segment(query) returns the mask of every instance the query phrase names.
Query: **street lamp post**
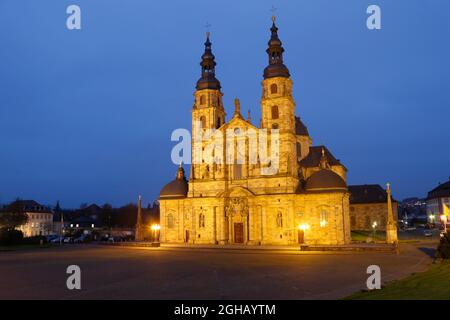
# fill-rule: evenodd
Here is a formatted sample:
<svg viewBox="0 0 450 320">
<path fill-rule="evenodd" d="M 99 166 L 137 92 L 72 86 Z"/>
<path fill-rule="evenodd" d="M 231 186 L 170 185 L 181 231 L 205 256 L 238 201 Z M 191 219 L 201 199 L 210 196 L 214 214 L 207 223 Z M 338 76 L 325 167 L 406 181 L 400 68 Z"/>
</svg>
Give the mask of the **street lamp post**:
<svg viewBox="0 0 450 320">
<path fill-rule="evenodd" d="M 157 233 L 160 229 L 160 225 L 156 224 L 152 224 L 154 225 L 151 225 L 151 229 L 153 232 L 153 242 L 160 242 L 155 240 L 157 240 Z"/>
<path fill-rule="evenodd" d="M 372 225 L 373 231 L 373 240 L 375 243 L 375 239 L 376 231 L 377 223 L 375 220 Z"/>
</svg>

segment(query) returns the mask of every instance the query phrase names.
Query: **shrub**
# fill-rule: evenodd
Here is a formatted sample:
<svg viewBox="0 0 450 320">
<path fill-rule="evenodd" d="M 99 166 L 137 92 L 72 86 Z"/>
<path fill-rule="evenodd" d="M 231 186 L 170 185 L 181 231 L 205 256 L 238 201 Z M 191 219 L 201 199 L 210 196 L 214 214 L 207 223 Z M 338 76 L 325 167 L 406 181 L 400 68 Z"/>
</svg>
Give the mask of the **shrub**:
<svg viewBox="0 0 450 320">
<path fill-rule="evenodd" d="M 42 243 L 46 243 L 47 241 L 46 237 L 42 236 L 33 236 L 31 237 L 27 237 L 23 239 L 22 243 L 25 244 L 31 245 L 40 244 L 42 239 Z"/>
<path fill-rule="evenodd" d="M 440 240 L 440 242 L 437 249 L 437 257 L 439 258 L 446 259 L 450 259 L 450 232 L 447 232 L 445 235 L 444 233 Z"/>
<path fill-rule="evenodd" d="M 3 228 L 5 229 L 0 229 L 0 245 L 16 245 L 21 243 L 23 239 L 23 235 L 22 231 L 17 230 L 13 229 L 9 229 Z"/>
</svg>

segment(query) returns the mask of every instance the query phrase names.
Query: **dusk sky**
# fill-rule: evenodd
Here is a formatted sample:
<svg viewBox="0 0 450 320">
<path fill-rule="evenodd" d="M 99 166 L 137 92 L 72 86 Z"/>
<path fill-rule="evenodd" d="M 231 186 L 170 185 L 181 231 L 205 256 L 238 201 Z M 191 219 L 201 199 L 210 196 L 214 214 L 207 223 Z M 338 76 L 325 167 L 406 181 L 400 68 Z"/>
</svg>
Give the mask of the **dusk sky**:
<svg viewBox="0 0 450 320">
<path fill-rule="evenodd" d="M 211 39 L 217 63 L 216 74 L 221 83 L 228 119 L 232 116 L 234 98 L 239 97 L 243 115 L 251 110 L 253 123 L 259 125 L 262 72 L 267 64 L 266 49 L 270 34 L 272 4 L 277 8 L 277 23 L 285 51 L 284 59 L 293 79 L 297 113 L 308 127 L 314 145 L 324 144 L 347 167 L 349 184 L 383 184 L 391 182 L 394 196 L 398 199 L 412 196 L 425 197 L 427 192 L 450 177 L 450 0 L 398 0 L 394 1 L 364 0 L 245 1 L 51 0 L 0 0 L 0 203 L 6 203 L 18 197 L 54 206 L 59 199 L 63 208 L 73 208 L 85 203 L 122 205 L 135 201 L 141 193 L 145 204 L 156 199 L 162 186 L 174 178 L 177 166 L 171 162 L 170 153 L 175 143 L 170 141 L 171 132 L 178 128 L 190 128 L 195 85 L 200 75 L 200 58 L 204 47 L 206 22 L 211 24 Z M 66 29 L 66 7 L 74 3 L 81 7 L 82 30 Z M 367 8 L 371 4 L 380 5 L 382 12 L 382 30 L 367 30 Z"/>
</svg>

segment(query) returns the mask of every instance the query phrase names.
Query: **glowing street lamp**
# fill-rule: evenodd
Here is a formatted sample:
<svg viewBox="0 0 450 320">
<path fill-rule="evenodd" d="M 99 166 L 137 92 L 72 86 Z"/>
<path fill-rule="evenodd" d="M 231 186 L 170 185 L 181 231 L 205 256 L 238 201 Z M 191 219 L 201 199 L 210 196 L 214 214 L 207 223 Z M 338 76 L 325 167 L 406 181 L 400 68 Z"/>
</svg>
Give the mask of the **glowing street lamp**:
<svg viewBox="0 0 450 320">
<path fill-rule="evenodd" d="M 157 233 L 160 229 L 161 228 L 160 225 L 156 224 L 152 224 L 154 225 L 150 225 L 152 226 L 150 227 L 153 232 L 154 235 L 153 240 L 154 238 L 154 242 L 156 242 L 156 237 L 157 239 L 156 235 Z"/>
<path fill-rule="evenodd" d="M 300 224 L 298 227 L 299 230 L 301 230 L 305 231 L 310 228 L 309 224 Z"/>
<path fill-rule="evenodd" d="M 372 224 L 373 232 L 373 239 L 375 242 L 376 229 L 378 224 L 375 220 Z"/>
</svg>

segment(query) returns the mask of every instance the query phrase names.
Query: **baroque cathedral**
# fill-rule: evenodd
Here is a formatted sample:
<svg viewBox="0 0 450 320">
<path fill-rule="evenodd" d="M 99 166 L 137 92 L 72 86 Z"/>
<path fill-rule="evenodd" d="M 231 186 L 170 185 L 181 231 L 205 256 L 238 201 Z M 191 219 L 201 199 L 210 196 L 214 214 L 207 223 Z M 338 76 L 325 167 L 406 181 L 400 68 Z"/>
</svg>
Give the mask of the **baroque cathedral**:
<svg viewBox="0 0 450 320">
<path fill-rule="evenodd" d="M 268 64 L 263 73 L 261 105 L 262 117 L 258 128 L 251 121 L 250 116 L 246 119 L 241 115 L 239 102 L 236 98 L 234 113 L 227 123 L 222 98 L 221 85 L 215 74 L 215 57 L 212 52 L 212 46 L 208 33 L 201 62 L 201 77 L 197 82 L 192 111 L 192 124 L 199 122 L 202 129 L 215 129 L 225 136 L 231 132 L 244 132 L 265 129 L 278 129 L 278 166 L 273 174 L 262 174 L 262 163 L 252 163 L 248 160 L 251 155 L 248 138 L 243 137 L 244 151 L 242 163 L 211 164 L 192 160 L 189 181 L 181 164 L 174 180 L 163 187 L 160 193 L 160 239 L 161 243 L 276 245 L 313 244 L 345 244 L 350 242 L 349 194 L 346 182 L 346 167 L 324 146 L 313 146 L 307 128 L 295 112 L 295 102 L 292 92 L 293 86 L 289 71 L 283 60 L 284 49 L 278 35 L 274 17 L 267 49 Z M 192 158 L 196 158 L 198 151 L 207 148 L 208 140 L 202 140 L 201 148 L 192 148 Z M 193 144 L 197 134 L 193 124 Z"/>
</svg>

